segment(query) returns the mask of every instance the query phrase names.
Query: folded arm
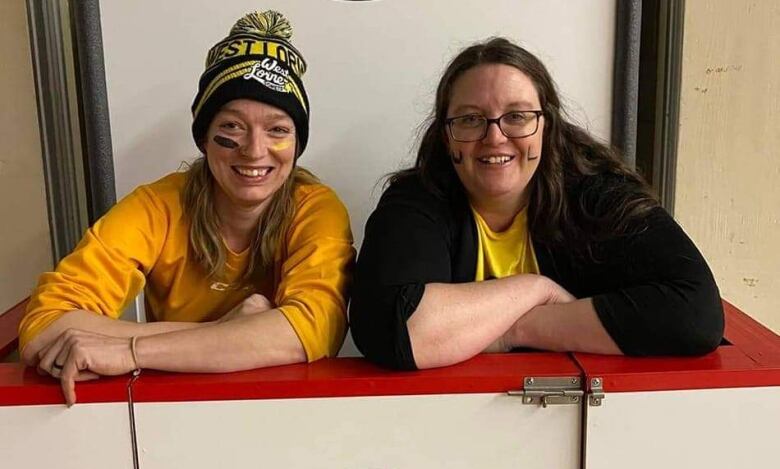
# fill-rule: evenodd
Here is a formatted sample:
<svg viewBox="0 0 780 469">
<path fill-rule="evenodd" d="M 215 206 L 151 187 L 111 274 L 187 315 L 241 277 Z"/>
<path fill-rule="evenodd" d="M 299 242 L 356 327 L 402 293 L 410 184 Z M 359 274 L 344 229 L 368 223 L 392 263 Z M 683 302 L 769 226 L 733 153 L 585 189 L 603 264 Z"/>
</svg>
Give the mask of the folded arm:
<svg viewBox="0 0 780 469">
<path fill-rule="evenodd" d="M 545 350 L 565 352 L 582 352 L 606 354 L 622 354 L 620 349 L 600 321 L 590 298 L 586 298 L 563 304 L 544 304 L 533 308 L 514 323 L 502 337 L 502 351 L 508 351 L 516 347 L 527 347 Z"/>
<path fill-rule="evenodd" d="M 488 351 L 499 351 L 507 347 L 504 338 L 508 329 L 522 320 L 532 308 L 549 303 L 572 301 L 572 297 L 555 283 L 545 277 L 531 274 L 523 274 L 496 280 L 458 284 L 428 284 L 420 302 L 407 324 L 416 366 L 421 369 L 449 365 L 463 361 L 485 350 L 498 341 L 498 345 Z"/>
<path fill-rule="evenodd" d="M 38 366 L 41 352 L 46 349 L 66 331 L 71 329 L 86 331 L 119 338 L 130 338 L 134 336 L 145 336 L 194 328 L 203 326 L 199 323 L 187 322 L 163 322 L 141 323 L 126 321 L 120 321 L 106 316 L 83 310 L 74 310 L 63 314 L 39 333 L 26 344 L 21 355 L 23 362 L 29 366 Z"/>
<path fill-rule="evenodd" d="M 566 305 L 546 305 L 535 308 L 517 322 L 507 334 L 509 342 L 516 346 L 526 346 L 551 350 L 612 354 L 619 353 L 635 356 L 660 355 L 699 355 L 713 350 L 720 342 L 723 331 L 723 315 L 719 292 L 707 263 L 693 243 L 674 220 L 663 209 L 657 208 L 646 216 L 643 229 L 632 235 L 614 240 L 600 247 L 601 263 L 581 261 L 577 270 L 564 275 L 563 286 L 568 287 L 570 282 L 579 284 L 570 288 L 588 297 Z"/>
<path fill-rule="evenodd" d="M 132 347 L 132 339 L 125 336 L 112 336 L 81 329 L 68 329 L 60 334 L 40 352 L 39 368 L 46 370 L 60 379 L 67 405 L 75 403 L 75 382 L 95 378 L 101 375 L 118 375 L 127 373 L 137 368 L 148 368 L 168 371 L 187 372 L 226 372 L 306 361 L 306 354 L 298 337 L 284 315 L 278 309 L 252 308 L 245 310 L 226 321 L 205 323 L 195 327 L 173 329 L 135 337 L 135 356 Z M 251 301 L 251 297 L 236 308 L 245 308 Z"/>
</svg>

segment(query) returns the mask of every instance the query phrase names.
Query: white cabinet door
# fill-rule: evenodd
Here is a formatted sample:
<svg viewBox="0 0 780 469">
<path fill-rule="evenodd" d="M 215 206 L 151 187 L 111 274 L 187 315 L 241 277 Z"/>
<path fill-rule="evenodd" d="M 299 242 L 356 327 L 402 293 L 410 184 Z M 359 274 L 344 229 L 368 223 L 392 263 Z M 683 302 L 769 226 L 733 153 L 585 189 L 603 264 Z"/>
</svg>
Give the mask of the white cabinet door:
<svg viewBox="0 0 780 469">
<path fill-rule="evenodd" d="M 491 393 L 337 398 L 283 399 L 162 403 L 136 403 L 135 411 L 140 463 L 144 469 L 186 467 L 191 469 L 221 467 L 348 468 L 477 468 L 578 469 L 580 465 L 580 447 L 581 409 L 580 405 L 540 406 L 523 405 L 520 397 Z"/>
<path fill-rule="evenodd" d="M 778 467 L 778 436 L 780 432 L 780 387 L 759 387 L 673 391 L 627 392 L 607 393 L 600 407 L 587 407 L 585 469 L 619 469 L 700 468 L 717 469 Z"/>
<path fill-rule="evenodd" d="M 133 465 L 128 403 L 106 403 L 88 404 L 82 403 L 69 408 L 64 405 L 0 406 L 0 466 L 4 468 L 37 468 L 80 469 L 91 468 L 132 469 Z"/>
</svg>

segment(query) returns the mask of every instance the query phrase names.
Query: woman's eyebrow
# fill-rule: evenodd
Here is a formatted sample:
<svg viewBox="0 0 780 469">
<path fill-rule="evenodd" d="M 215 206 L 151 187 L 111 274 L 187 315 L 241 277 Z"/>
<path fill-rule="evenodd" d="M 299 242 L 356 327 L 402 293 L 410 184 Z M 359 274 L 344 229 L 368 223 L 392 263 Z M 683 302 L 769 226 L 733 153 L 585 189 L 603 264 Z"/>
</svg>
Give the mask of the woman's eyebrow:
<svg viewBox="0 0 780 469">
<path fill-rule="evenodd" d="M 227 114 L 235 116 L 242 118 L 244 117 L 244 115 L 241 111 L 237 110 L 226 107 L 220 110 L 217 114 L 217 116 Z"/>
<path fill-rule="evenodd" d="M 453 116 L 468 114 L 474 112 L 479 113 L 483 113 L 480 107 L 476 105 L 470 104 L 462 104 L 453 109 Z M 514 101 L 504 106 L 504 109 L 521 110 L 530 110 L 539 108 L 535 106 L 528 101 L 522 100 L 517 100 L 519 101 Z"/>
<path fill-rule="evenodd" d="M 475 105 L 468 104 L 464 104 L 457 107 L 453 109 L 453 115 L 458 116 L 456 115 L 461 115 L 474 112 L 481 113 L 481 108 Z"/>
<path fill-rule="evenodd" d="M 528 101 L 522 100 L 518 101 L 515 101 L 511 103 L 510 103 L 505 107 L 510 108 L 517 108 L 520 110 L 529 110 L 538 108 L 538 106 L 535 106 Z"/>
</svg>

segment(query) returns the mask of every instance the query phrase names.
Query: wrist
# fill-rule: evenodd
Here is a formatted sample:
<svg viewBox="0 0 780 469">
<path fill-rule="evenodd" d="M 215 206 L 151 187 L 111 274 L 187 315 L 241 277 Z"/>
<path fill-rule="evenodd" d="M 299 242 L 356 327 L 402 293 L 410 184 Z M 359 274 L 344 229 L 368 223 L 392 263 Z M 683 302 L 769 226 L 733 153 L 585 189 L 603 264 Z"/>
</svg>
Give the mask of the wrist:
<svg viewBox="0 0 780 469">
<path fill-rule="evenodd" d="M 139 370 L 142 368 L 138 358 L 137 349 L 137 344 L 139 337 L 134 335 L 130 340 L 130 347 L 132 364 L 133 370 Z"/>
</svg>

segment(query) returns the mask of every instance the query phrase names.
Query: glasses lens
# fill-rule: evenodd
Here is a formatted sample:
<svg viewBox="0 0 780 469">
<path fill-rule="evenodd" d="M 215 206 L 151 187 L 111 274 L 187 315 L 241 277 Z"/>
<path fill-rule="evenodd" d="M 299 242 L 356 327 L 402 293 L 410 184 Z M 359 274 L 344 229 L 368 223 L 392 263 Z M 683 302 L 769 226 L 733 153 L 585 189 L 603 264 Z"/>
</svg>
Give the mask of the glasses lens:
<svg viewBox="0 0 780 469">
<path fill-rule="evenodd" d="M 468 115 L 453 119 L 450 124 L 451 133 L 453 138 L 458 141 L 474 141 L 479 140 L 483 137 L 486 125 L 486 121 L 484 117 L 479 115 Z"/>
<path fill-rule="evenodd" d="M 536 132 L 538 123 L 538 117 L 536 113 L 518 111 L 508 113 L 502 116 L 500 120 L 501 128 L 505 135 L 510 138 L 519 138 L 528 136 L 533 134 Z"/>
</svg>

